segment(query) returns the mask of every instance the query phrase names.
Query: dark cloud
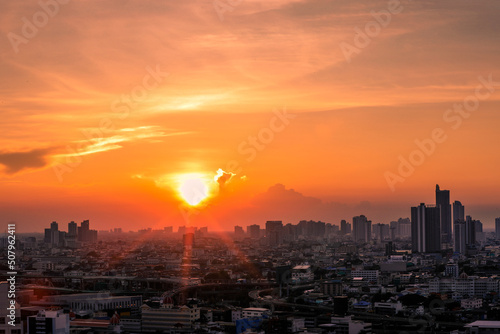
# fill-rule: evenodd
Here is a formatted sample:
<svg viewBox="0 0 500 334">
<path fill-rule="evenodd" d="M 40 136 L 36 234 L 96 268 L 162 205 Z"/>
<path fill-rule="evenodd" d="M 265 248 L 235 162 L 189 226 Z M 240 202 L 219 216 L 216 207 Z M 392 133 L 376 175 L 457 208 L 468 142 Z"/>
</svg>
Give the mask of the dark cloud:
<svg viewBox="0 0 500 334">
<path fill-rule="evenodd" d="M 293 189 L 287 189 L 285 185 L 281 184 L 275 184 L 269 188 L 264 192 L 257 195 L 251 200 L 251 206 L 234 210 L 228 210 L 224 212 L 222 220 L 227 221 L 236 221 L 242 224 L 262 224 L 268 220 L 282 220 L 286 223 L 296 223 L 302 220 L 318 220 L 339 225 L 340 219 L 345 219 L 351 221 L 353 217 L 363 214 L 375 222 L 381 222 L 386 223 L 399 217 L 407 217 L 408 207 L 395 205 L 394 203 L 380 203 L 374 206 L 371 202 L 365 201 L 350 204 L 332 201 L 325 201 L 319 198 L 305 195 Z"/>
<path fill-rule="evenodd" d="M 22 152 L 6 152 L 0 153 L 0 164 L 4 166 L 4 172 L 8 174 L 14 174 L 25 169 L 38 168 L 43 167 L 47 165 L 47 155 L 51 153 L 54 150 L 49 148 L 47 149 L 35 149 L 30 151 Z"/>
<path fill-rule="evenodd" d="M 219 169 L 215 177 L 215 181 L 219 184 L 219 190 L 223 190 L 228 181 L 236 174 L 229 172 L 227 172 L 223 171 L 225 170 Z"/>
</svg>

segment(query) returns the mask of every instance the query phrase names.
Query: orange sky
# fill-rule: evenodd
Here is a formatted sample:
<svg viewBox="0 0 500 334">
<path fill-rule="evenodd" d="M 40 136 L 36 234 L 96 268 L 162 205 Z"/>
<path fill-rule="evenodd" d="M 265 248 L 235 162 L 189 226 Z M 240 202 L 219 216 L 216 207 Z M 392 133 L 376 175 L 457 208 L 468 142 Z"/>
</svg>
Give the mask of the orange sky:
<svg viewBox="0 0 500 334">
<path fill-rule="evenodd" d="M 461 200 L 468 213 L 489 227 L 500 214 L 499 142 L 500 72 L 499 2 L 466 0 L 422 1 L 242 0 L 221 14 L 221 1 L 159 1 L 129 0 L 95 1 L 41 0 L 52 15 L 44 14 L 38 1 L 1 1 L 0 42 L 0 217 L 3 222 L 17 221 L 20 231 L 40 231 L 54 219 L 63 224 L 88 218 L 95 229 L 118 227 L 135 230 L 147 226 L 207 225 L 212 229 L 228 229 L 237 224 L 264 223 L 267 218 L 295 223 L 301 219 L 319 219 L 336 224 L 360 213 L 381 224 L 409 215 L 410 207 L 421 202 L 433 203 L 435 183 L 451 191 L 452 200 Z M 187 205 L 177 190 L 187 174 L 197 174 L 209 187 L 209 197 L 186 215 Z M 418 158 L 416 140 L 428 140 L 437 127 L 445 136 L 409 175 L 399 176 L 400 159 Z M 220 188 L 213 178 L 219 168 L 236 173 Z M 357 27 L 363 31 L 372 24 L 368 44 L 360 47 Z M 471 112 L 460 114 L 452 110 L 454 105 L 464 108 L 464 100 L 478 105 L 465 105 Z M 383 27 L 371 13 L 385 11 L 385 22 Z M 346 58 L 345 44 L 357 49 Z M 386 174 L 400 177 L 391 186 Z"/>
</svg>

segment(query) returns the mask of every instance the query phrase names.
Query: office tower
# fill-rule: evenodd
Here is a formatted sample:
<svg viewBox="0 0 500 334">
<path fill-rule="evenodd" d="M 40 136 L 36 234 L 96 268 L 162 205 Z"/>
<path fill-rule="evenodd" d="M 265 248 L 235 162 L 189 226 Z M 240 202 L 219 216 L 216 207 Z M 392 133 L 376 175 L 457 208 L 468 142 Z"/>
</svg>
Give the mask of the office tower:
<svg viewBox="0 0 500 334">
<path fill-rule="evenodd" d="M 347 224 L 346 220 L 341 220 L 340 227 L 340 234 L 345 235 L 348 233 L 347 230 Z"/>
<path fill-rule="evenodd" d="M 458 220 L 466 221 L 465 220 L 465 212 L 464 207 L 461 203 L 460 201 L 455 201 L 453 204 L 453 220 L 454 222 Z"/>
<path fill-rule="evenodd" d="M 58 231 L 58 223 L 54 221 L 53 221 L 50 226 L 51 231 Z"/>
<path fill-rule="evenodd" d="M 465 255 L 466 253 L 466 244 L 467 246 L 466 239 L 466 224 L 465 220 L 461 219 L 455 219 L 454 222 L 454 252 Z"/>
<path fill-rule="evenodd" d="M 476 231 L 475 222 L 472 218 L 471 216 L 467 216 L 466 219 L 465 223 L 466 237 L 465 236 L 466 241 L 466 245 L 469 246 L 475 245 L 476 241 Z"/>
<path fill-rule="evenodd" d="M 249 234 L 250 238 L 255 239 L 259 239 L 260 237 L 260 225 L 254 224 L 253 225 L 249 225 L 247 228 L 247 233 Z"/>
<path fill-rule="evenodd" d="M 370 242 L 371 240 L 371 224 L 372 222 L 368 220 L 367 219 L 364 215 L 360 215 L 360 216 L 353 217 L 353 231 L 354 241 L 357 242 Z"/>
<path fill-rule="evenodd" d="M 51 224 L 49 229 L 45 229 L 44 240 L 44 242 L 53 246 L 57 246 L 64 241 L 61 239 L 62 235 L 58 229 L 58 223 L 54 221 Z"/>
<path fill-rule="evenodd" d="M 441 250 L 440 229 L 440 207 L 427 205 L 427 207 L 423 202 L 417 207 L 411 207 L 411 221 L 412 231 L 411 235 L 412 241 L 412 252 L 427 253 L 438 252 Z"/>
<path fill-rule="evenodd" d="M 500 217 L 495 219 L 495 225 L 496 239 L 500 239 Z"/>
<path fill-rule="evenodd" d="M 440 210 L 440 216 L 441 238 L 441 243 L 450 243 L 451 241 L 452 232 L 451 215 L 450 194 L 449 190 L 440 190 L 439 185 L 436 185 L 436 205 Z"/>
<path fill-rule="evenodd" d="M 78 241 L 83 242 L 96 242 L 97 240 L 97 231 L 95 230 L 90 230 L 90 224 L 89 220 L 84 220 L 77 229 L 77 233 Z"/>
<path fill-rule="evenodd" d="M 44 231 L 44 243 L 49 244 L 51 243 L 51 238 L 52 240 L 51 234 L 51 230 L 50 228 L 46 228 Z"/>
<path fill-rule="evenodd" d="M 266 224 L 266 237 L 268 241 L 268 245 L 270 246 L 274 246 L 278 245 L 282 243 L 283 239 L 282 231 L 283 227 L 282 221 L 267 221 Z"/>
<path fill-rule="evenodd" d="M 74 221 L 70 221 L 72 222 L 68 223 L 68 236 L 71 237 L 76 237 L 77 235 L 77 225 Z"/>
</svg>

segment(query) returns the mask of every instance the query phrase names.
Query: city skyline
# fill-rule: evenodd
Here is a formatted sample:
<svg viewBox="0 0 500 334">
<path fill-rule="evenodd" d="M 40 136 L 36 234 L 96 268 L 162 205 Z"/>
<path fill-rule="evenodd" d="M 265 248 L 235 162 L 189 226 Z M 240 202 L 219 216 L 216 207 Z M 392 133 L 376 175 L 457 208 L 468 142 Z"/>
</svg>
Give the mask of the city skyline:
<svg viewBox="0 0 500 334">
<path fill-rule="evenodd" d="M 367 216 L 374 224 L 387 224 L 398 219 L 411 217 L 411 207 L 424 201 L 417 199 L 407 204 L 401 204 L 400 215 L 394 215 L 394 208 L 388 207 L 382 207 L 377 211 L 382 218 L 374 218 L 373 209 L 369 202 L 360 203 L 360 208 L 364 205 L 364 209 L 360 209 L 355 206 L 349 207 L 340 203 L 323 203 L 318 199 L 306 197 L 292 189 L 287 189 L 282 185 L 275 185 L 275 190 L 281 195 L 288 195 L 288 200 L 292 200 L 293 206 L 299 205 L 299 210 L 294 211 L 292 215 L 283 211 L 270 216 L 285 223 L 295 224 L 302 220 L 315 220 L 340 226 L 342 221 L 345 220 L 352 225 L 353 219 L 359 216 Z M 211 217 L 206 215 L 203 207 L 181 205 L 177 207 L 179 219 L 171 221 L 165 221 L 161 224 L 146 223 L 146 226 L 158 230 L 168 227 L 181 227 L 190 226 L 197 227 L 210 226 Z M 255 224 L 262 226 L 270 219 L 263 211 L 259 216 L 248 219 L 237 219 L 226 225 L 212 225 L 212 231 L 223 232 L 231 231 L 235 225 L 249 226 Z M 478 207 L 467 205 L 467 213 L 484 223 L 485 230 L 493 230 L 500 210 L 493 210 L 488 216 Z M 91 214 L 84 214 L 78 219 L 85 220 L 90 219 L 98 226 L 100 231 L 106 231 L 115 228 L 121 228 L 128 231 L 136 231 L 145 227 L 144 222 L 138 227 L 123 221 L 118 224 L 101 225 L 100 221 L 93 218 Z M 38 221 L 37 225 L 32 223 L 28 226 L 39 226 L 40 229 L 27 230 L 23 224 L 18 224 L 20 232 L 25 233 L 39 232 L 47 223 L 47 221 Z M 455 199 L 453 188 L 450 196 L 450 190 L 442 190 L 448 193 L 448 200 L 450 197 L 450 220 L 455 221 L 454 210 L 452 217 L 451 203 L 461 202 Z M 68 218 L 49 219 L 49 221 L 57 221 L 63 224 L 76 220 L 74 215 L 69 214 Z M 330 208 L 341 207 L 342 211 L 352 212 L 351 216 L 341 216 L 334 210 Z M 283 200 L 279 197 L 271 197 L 261 198 L 261 202 L 265 200 Z M 309 214 L 322 206 L 324 212 Z M 438 205 L 434 201 L 430 200 L 425 203 Z M 300 218 L 290 218 L 298 212 Z M 266 195 L 273 195 L 271 188 Z M 58 215 L 53 213 L 52 218 Z M 428 200 L 432 195 L 426 197 Z M 366 215 L 365 212 L 372 212 Z M 300 215 L 301 211 L 305 214 Z"/>
</svg>

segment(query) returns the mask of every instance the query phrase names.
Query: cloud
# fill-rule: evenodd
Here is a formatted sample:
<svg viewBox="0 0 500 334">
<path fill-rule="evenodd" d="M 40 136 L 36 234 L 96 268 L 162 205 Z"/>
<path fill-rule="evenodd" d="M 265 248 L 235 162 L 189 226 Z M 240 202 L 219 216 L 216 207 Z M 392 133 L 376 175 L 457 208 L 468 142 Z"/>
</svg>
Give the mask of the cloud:
<svg viewBox="0 0 500 334">
<path fill-rule="evenodd" d="M 78 148 L 77 150 L 60 155 L 63 156 L 81 156 L 118 149 L 122 148 L 123 143 L 141 140 L 159 140 L 157 138 L 189 134 L 191 132 L 172 132 L 168 133 L 164 131 L 157 126 L 142 126 L 134 128 L 125 128 L 117 130 L 114 135 L 104 137 L 100 130 L 93 128 L 83 129 L 82 133 L 87 137 L 87 140 L 81 140 L 74 143 Z M 97 132 L 97 137 L 93 137 L 93 134 Z"/>
<path fill-rule="evenodd" d="M 262 193 L 258 194 L 248 201 L 251 205 L 237 209 L 224 211 L 219 219 L 222 221 L 237 221 L 242 224 L 262 224 L 268 220 L 281 220 L 285 223 L 290 223 L 295 224 L 302 220 L 313 220 L 322 221 L 338 225 L 343 218 L 350 222 L 353 217 L 363 214 L 375 222 L 380 222 L 387 223 L 391 220 L 397 219 L 399 216 L 406 217 L 405 212 L 406 208 L 394 211 L 394 207 L 400 208 L 393 204 L 381 203 L 374 205 L 367 201 L 362 201 L 358 203 L 344 203 L 332 201 L 325 201 L 319 198 L 305 195 L 293 189 L 287 189 L 285 185 L 281 184 L 275 184 Z M 388 210 L 393 207 L 393 211 Z"/>
<path fill-rule="evenodd" d="M 220 168 L 219 168 L 216 175 L 215 174 L 214 179 L 219 185 L 219 190 L 223 190 L 225 186 L 235 174 L 231 172 L 226 172 Z"/>
<path fill-rule="evenodd" d="M 14 174 L 21 171 L 26 169 L 41 168 L 47 165 L 47 156 L 55 149 L 51 148 L 44 149 L 34 149 L 30 151 L 22 152 L 8 152 L 0 153 L 0 164 L 5 167 L 4 171 L 8 174 Z"/>
</svg>

